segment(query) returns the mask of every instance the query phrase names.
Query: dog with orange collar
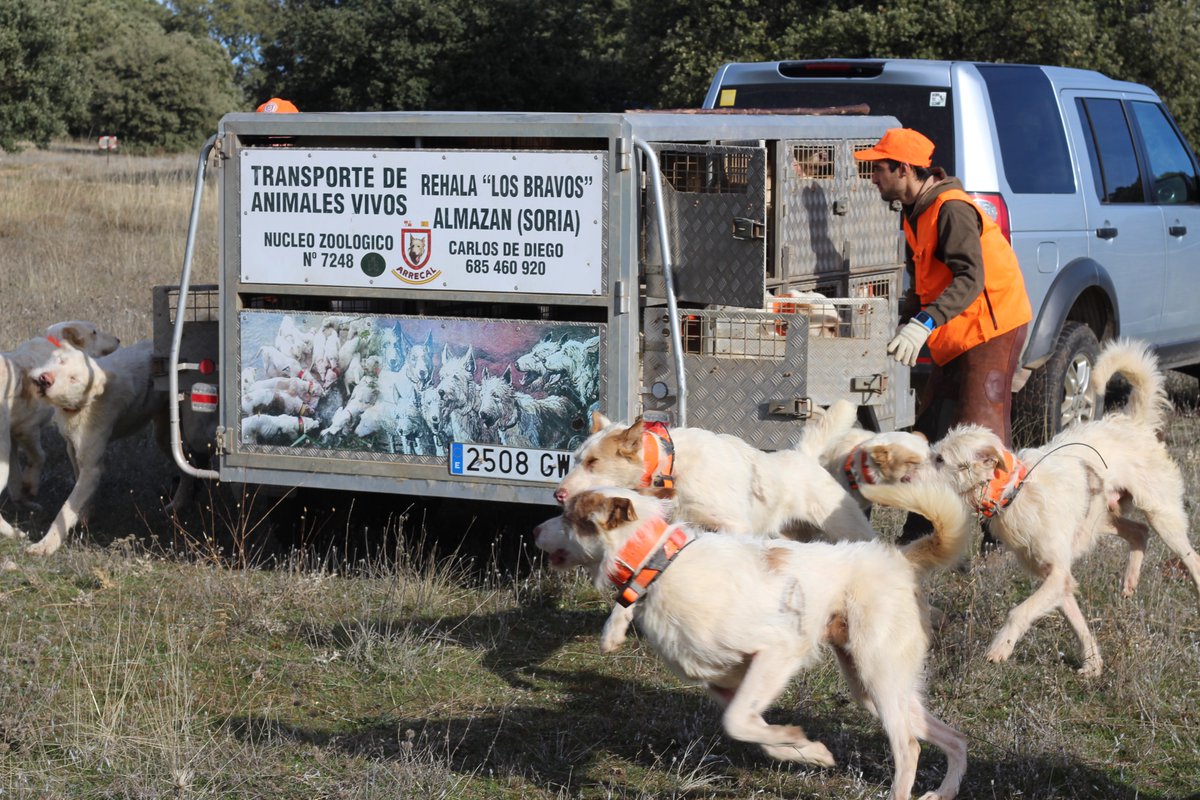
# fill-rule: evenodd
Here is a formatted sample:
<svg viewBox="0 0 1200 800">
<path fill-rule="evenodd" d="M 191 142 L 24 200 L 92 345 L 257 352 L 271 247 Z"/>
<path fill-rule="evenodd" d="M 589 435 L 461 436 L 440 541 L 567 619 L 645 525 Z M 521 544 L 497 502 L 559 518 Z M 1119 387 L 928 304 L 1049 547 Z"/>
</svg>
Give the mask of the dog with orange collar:
<svg viewBox="0 0 1200 800">
<path fill-rule="evenodd" d="M 1050 611 L 1059 610 L 1071 626 L 1081 645 L 1082 676 L 1100 676 L 1103 664 L 1098 645 L 1075 598 L 1076 584 L 1071 565 L 1094 547 L 1101 533 L 1115 534 L 1128 542 L 1130 553 L 1122 584 L 1122 595 L 1128 597 L 1136 591 L 1148 536 L 1147 526 L 1128 517 L 1136 507 L 1182 563 L 1200 592 L 1200 558 L 1188 538 L 1188 520 L 1183 501 L 1184 484 L 1180 471 L 1160 437 L 1170 405 L 1156 358 L 1145 344 L 1122 340 L 1108 344 L 1100 354 L 1092 374 L 1094 389 L 1102 394 L 1110 378 L 1121 373 L 1133 387 L 1126 408 L 1089 422 L 1071 425 L 1043 446 L 1010 453 L 992 431 L 975 425 L 958 426 L 932 447 L 938 475 L 956 489 L 965 504 L 988 521 L 989 531 L 1012 551 L 1023 568 L 1043 581 L 1032 595 L 1012 610 L 986 652 L 990 662 L 1005 661 L 1034 621 Z M 1096 398 L 1097 408 L 1103 408 L 1103 395 Z"/>
<path fill-rule="evenodd" d="M 736 437 L 692 427 L 668 428 L 663 424 L 638 418 L 631 423 L 613 421 L 595 411 L 590 435 L 575 453 L 575 465 L 557 486 L 554 497 L 561 504 L 582 491 L 607 486 L 622 487 L 652 495 L 663 489 L 674 489 L 675 519 L 712 529 L 759 536 L 789 536 L 802 525 L 817 529 L 827 540 L 871 540 L 877 535 L 853 498 L 809 453 L 797 448 L 772 452 L 761 451 Z"/>
<path fill-rule="evenodd" d="M 598 412 L 593 412 L 591 433 L 575 453 L 574 466 L 555 490 L 554 497 L 561 505 L 580 492 L 609 486 L 626 488 L 656 497 L 668 493 L 674 498 L 673 519 L 706 528 L 753 536 L 808 539 L 815 535 L 831 540 L 871 540 L 876 534 L 857 501 L 810 453 L 816 446 L 764 453 L 736 437 L 692 427 L 668 428 L 665 423 L 638 418 L 631 423 L 614 422 Z M 615 606 L 601 638 L 602 652 L 611 652 L 621 647 L 631 618 L 626 608 Z"/>
<path fill-rule="evenodd" d="M 932 468 L 928 441 L 922 433 L 906 431 L 872 432 L 857 426 L 857 406 L 844 400 L 838 400 L 806 424 L 796 448 L 812 456 L 855 498 L 864 514 L 869 516 L 872 504 L 862 493 L 860 487 L 865 484 L 909 482 L 918 479 Z"/>
<path fill-rule="evenodd" d="M 920 689 L 929 636 L 921 579 L 929 571 L 948 568 L 963 555 L 970 515 L 945 483 L 892 484 L 886 500 L 913 505 L 935 524 L 935 534 L 904 551 L 880 541 L 828 543 L 741 536 L 671 522 L 670 502 L 625 488 L 585 490 L 568 497 L 563 515 L 540 526 L 535 541 L 557 568 L 585 567 L 599 588 L 612 590 L 617 604 L 630 608 L 646 641 L 681 679 L 703 683 L 723 709 L 722 725 L 729 737 L 758 745 L 774 759 L 834 767 L 834 757 L 823 743 L 809 740 L 800 726 L 768 724 L 761 714 L 781 695 L 796 674 L 816 663 L 825 650 L 833 651 L 853 697 L 879 718 L 893 749 L 894 771 L 891 799 L 909 798 L 916 776 L 920 738 L 943 750 L 949 763 L 941 786 L 922 797 L 950 800 L 956 795 L 966 767 L 966 737 L 927 711 Z"/>
</svg>

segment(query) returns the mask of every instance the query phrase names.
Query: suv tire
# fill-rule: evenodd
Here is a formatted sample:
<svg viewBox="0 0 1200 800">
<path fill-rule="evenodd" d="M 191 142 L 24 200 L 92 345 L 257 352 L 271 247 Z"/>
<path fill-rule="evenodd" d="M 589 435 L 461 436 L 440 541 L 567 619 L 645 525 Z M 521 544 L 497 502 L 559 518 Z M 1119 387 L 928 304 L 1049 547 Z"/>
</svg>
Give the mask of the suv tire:
<svg viewBox="0 0 1200 800">
<path fill-rule="evenodd" d="M 1014 400 L 1012 431 L 1016 446 L 1037 446 L 1051 438 L 1066 426 L 1075 422 L 1091 420 L 1097 416 L 1091 376 L 1101 347 L 1094 333 L 1086 324 L 1068 320 L 1060 332 L 1050 359 L 1034 371 Z"/>
</svg>

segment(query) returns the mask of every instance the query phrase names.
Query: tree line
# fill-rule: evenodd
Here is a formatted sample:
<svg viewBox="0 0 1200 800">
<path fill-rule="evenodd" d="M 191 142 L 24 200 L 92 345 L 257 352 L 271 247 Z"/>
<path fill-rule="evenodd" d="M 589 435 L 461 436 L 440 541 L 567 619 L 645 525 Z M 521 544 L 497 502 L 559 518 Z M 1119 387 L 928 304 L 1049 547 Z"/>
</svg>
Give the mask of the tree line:
<svg viewBox="0 0 1200 800">
<path fill-rule="evenodd" d="M 722 62 L 825 57 L 933 58 L 1048 64 L 1100 70 L 1111 77 L 1148 84 L 1164 97 L 1191 142 L 1200 140 L 1200 8 L 1190 0 L 853 0 L 0 0 L 0 149 L 10 150 L 25 141 L 43 145 L 54 137 L 114 134 L 136 148 L 169 151 L 195 147 L 211 134 L 223 113 L 251 109 L 270 96 L 284 96 L 309 111 L 445 110 L 605 111 L 697 106 Z"/>
</svg>

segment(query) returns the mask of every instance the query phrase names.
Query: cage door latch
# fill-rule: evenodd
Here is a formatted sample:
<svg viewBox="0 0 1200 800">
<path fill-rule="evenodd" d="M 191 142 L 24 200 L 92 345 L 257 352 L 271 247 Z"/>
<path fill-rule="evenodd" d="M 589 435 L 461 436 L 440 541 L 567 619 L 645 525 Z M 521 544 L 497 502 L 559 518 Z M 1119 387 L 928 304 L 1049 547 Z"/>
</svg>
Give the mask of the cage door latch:
<svg viewBox="0 0 1200 800">
<path fill-rule="evenodd" d="M 747 218 L 734 218 L 732 224 L 732 238 L 740 240 L 760 240 L 765 239 L 765 225 L 763 222 Z"/>
</svg>

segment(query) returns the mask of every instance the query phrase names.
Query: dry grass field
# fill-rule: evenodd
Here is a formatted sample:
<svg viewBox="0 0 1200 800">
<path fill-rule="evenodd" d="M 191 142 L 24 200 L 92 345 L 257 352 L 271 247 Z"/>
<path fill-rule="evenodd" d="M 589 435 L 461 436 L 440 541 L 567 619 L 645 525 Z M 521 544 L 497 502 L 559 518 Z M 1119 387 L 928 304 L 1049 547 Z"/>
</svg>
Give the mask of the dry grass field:
<svg viewBox="0 0 1200 800">
<path fill-rule="evenodd" d="M 831 659 L 803 676 L 768 715 L 773 720 L 799 719 L 839 760 L 829 771 L 778 764 L 720 734 L 719 713 L 700 688 L 679 684 L 635 638 L 616 656 L 600 657 L 596 640 L 610 601 L 575 576 L 549 573 L 513 525 L 495 546 L 496 515 L 436 515 L 408 499 L 307 498 L 300 508 L 315 526 L 336 502 L 345 505 L 331 539 L 373 539 L 354 562 L 329 559 L 329 548 L 254 567 L 237 548 L 269 531 L 260 509 L 226 486 L 176 526 L 164 517 L 158 498 L 169 490 L 169 463 L 144 435 L 113 447 L 91 528 L 48 561 L 30 559 L 19 542 L 0 540 L 0 798 L 879 798 L 892 775 L 886 741 L 874 720 L 851 703 Z M 1074 636 L 1058 616 L 1041 620 L 1005 665 L 988 664 L 982 653 L 1010 607 L 1033 587 L 1006 552 L 995 553 L 935 580 L 931 598 L 945 613 L 927 670 L 930 707 L 970 737 L 969 767 L 963 798 L 1200 799 L 1200 602 L 1156 539 L 1151 544 L 1139 593 L 1127 601 L 1117 596 L 1124 546 L 1105 543 L 1080 569 L 1081 602 L 1107 662 L 1102 679 L 1080 679 Z M 136 159 L 65 148 L 0 155 L 0 344 L 5 350 L 58 319 L 92 318 L 130 342 L 150 335 L 150 288 L 179 278 L 195 157 Z M 1196 381 L 1173 375 L 1177 413 L 1168 438 L 1192 488 L 1200 483 Z M 50 458 L 41 514 L 2 506 L 5 514 L 39 536 L 69 489 L 69 469 L 54 433 L 45 433 Z M 215 276 L 214 225 L 198 243 L 198 280 Z M 939 753 L 924 750 L 917 789 L 935 786 L 945 766 Z M 877 514 L 881 529 L 895 528 L 895 515 Z M 1188 498 L 1193 531 L 1198 527 L 1194 497 Z"/>
</svg>

